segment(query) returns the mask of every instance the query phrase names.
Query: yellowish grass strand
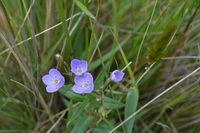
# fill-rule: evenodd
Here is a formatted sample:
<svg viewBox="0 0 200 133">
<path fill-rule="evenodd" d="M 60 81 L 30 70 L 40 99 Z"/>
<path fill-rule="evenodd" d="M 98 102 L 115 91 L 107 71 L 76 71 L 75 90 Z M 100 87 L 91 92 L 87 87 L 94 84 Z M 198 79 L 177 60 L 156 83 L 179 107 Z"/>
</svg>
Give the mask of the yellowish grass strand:
<svg viewBox="0 0 200 133">
<path fill-rule="evenodd" d="M 143 78 L 150 70 L 154 65 L 156 62 L 155 62 L 149 66 L 147 70 L 143 73 L 141 77 L 136 81 L 136 86 Z"/>
</svg>

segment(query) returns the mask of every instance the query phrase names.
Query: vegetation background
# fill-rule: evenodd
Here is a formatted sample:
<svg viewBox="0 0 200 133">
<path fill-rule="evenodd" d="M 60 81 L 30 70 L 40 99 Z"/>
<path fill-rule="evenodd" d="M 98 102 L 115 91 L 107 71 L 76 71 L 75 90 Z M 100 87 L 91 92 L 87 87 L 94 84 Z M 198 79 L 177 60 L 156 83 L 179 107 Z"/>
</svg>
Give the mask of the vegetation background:
<svg viewBox="0 0 200 133">
<path fill-rule="evenodd" d="M 46 132 L 59 133 L 65 132 L 72 133 L 90 132 L 97 133 L 105 133 L 110 131 L 138 109 L 172 85 L 176 83 L 194 70 L 200 66 L 200 0 L 0 0 L 0 118 L 0 133 L 16 133 L 29 132 L 42 133 Z M 199 72 L 196 70 L 194 74 L 154 101 L 148 106 L 140 111 L 129 121 L 118 128 L 113 132 L 140 133 L 195 133 L 200 132 L 200 95 Z M 70 62 L 73 58 L 86 59 L 89 63 L 89 71 L 93 74 L 95 81 L 95 92 L 88 95 L 79 95 L 75 94 L 70 90 L 73 83 L 73 78 L 70 72 Z M 53 94 L 46 93 L 44 85 L 41 80 L 42 75 L 46 74 L 49 69 L 56 67 L 62 72 L 66 79 L 66 84 L 60 91 Z M 126 75 L 124 80 L 118 84 L 110 83 L 106 84 L 111 71 L 115 69 L 121 69 L 127 66 L 125 70 Z"/>
</svg>

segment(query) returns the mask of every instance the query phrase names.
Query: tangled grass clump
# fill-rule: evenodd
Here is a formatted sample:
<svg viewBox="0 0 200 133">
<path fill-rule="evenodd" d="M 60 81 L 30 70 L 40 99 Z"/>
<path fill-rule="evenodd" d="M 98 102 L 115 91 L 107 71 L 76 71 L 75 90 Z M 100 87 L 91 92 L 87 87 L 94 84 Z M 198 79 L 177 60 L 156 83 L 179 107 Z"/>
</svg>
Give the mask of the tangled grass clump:
<svg viewBox="0 0 200 133">
<path fill-rule="evenodd" d="M 150 1 L 146 0 L 120 0 L 116 1 L 112 0 L 100 0 L 94 1 L 88 0 L 50 0 L 46 1 L 42 0 L 19 0 L 14 2 L 13 0 L 0 0 L 0 132 L 4 133 L 9 132 L 34 132 L 61 133 L 65 132 L 72 133 L 99 133 L 116 132 L 131 133 L 168 132 L 195 133 L 200 131 L 199 123 L 200 119 L 199 112 L 200 103 L 198 99 L 200 98 L 199 73 L 200 66 L 199 62 L 200 40 L 199 34 L 200 28 L 199 22 L 200 14 L 200 1 L 168 0 L 159 1 L 155 0 Z"/>
</svg>

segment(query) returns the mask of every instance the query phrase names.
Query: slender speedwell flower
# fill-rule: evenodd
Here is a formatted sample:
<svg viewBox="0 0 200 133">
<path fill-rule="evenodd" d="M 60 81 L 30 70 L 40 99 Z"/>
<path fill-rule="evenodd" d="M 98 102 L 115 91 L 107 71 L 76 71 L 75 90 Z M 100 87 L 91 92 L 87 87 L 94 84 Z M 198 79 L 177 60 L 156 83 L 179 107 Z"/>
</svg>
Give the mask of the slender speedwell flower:
<svg viewBox="0 0 200 133">
<path fill-rule="evenodd" d="M 71 73 L 72 71 L 75 75 L 79 76 L 88 71 L 87 70 L 88 65 L 87 61 L 83 60 L 73 59 L 71 62 Z"/>
<path fill-rule="evenodd" d="M 74 79 L 75 84 L 72 88 L 72 89 L 75 93 L 82 94 L 91 93 L 94 89 L 93 77 L 92 76 L 89 72 L 87 72 L 85 73 L 80 76 L 76 76 Z"/>
<path fill-rule="evenodd" d="M 42 77 L 42 81 L 43 81 L 46 86 L 47 84 L 46 88 L 46 91 L 50 93 L 56 92 L 58 90 L 64 85 L 65 81 L 64 77 L 63 77 L 59 71 L 57 69 L 53 68 L 54 69 L 50 69 L 49 74 L 45 75 Z"/>
<path fill-rule="evenodd" d="M 114 70 L 111 74 L 110 79 L 114 82 L 116 83 L 121 81 L 123 78 L 125 74 L 123 74 L 125 73 L 120 70 Z"/>
</svg>

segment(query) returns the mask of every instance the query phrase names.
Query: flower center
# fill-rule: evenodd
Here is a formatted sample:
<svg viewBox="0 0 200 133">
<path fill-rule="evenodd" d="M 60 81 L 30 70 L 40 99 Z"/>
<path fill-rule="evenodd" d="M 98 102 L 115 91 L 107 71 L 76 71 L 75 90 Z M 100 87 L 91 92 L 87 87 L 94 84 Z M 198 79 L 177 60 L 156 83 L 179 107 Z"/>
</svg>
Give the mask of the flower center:
<svg viewBox="0 0 200 133">
<path fill-rule="evenodd" d="M 54 81 L 54 84 L 58 84 L 59 82 L 58 78 L 57 80 L 56 78 Z"/>
<path fill-rule="evenodd" d="M 77 68 L 77 72 L 80 73 L 82 73 L 82 69 L 81 68 Z"/>
<path fill-rule="evenodd" d="M 88 82 L 85 82 L 81 87 L 85 89 L 88 88 L 89 84 Z"/>
</svg>

